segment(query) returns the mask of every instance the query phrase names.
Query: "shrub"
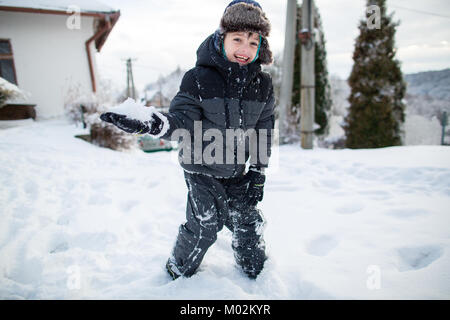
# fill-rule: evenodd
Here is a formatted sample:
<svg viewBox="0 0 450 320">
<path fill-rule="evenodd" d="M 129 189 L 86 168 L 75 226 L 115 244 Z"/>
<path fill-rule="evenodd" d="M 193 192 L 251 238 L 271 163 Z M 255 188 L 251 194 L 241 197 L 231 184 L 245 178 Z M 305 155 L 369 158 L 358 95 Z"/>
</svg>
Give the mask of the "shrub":
<svg viewBox="0 0 450 320">
<path fill-rule="evenodd" d="M 4 106 L 7 100 L 18 98 L 25 98 L 25 95 L 18 87 L 4 79 L 0 77 L 0 107 Z"/>
<path fill-rule="evenodd" d="M 81 94 L 80 86 L 73 86 L 67 91 L 65 106 L 66 115 L 73 123 L 78 124 L 82 123 L 84 128 L 88 128 L 90 132 L 90 142 L 98 146 L 120 151 L 133 148 L 137 145 L 137 137 L 127 133 L 115 127 L 100 120 L 100 115 L 108 110 L 111 106 L 115 104 L 110 83 L 101 82 L 97 93 L 88 96 Z"/>
</svg>

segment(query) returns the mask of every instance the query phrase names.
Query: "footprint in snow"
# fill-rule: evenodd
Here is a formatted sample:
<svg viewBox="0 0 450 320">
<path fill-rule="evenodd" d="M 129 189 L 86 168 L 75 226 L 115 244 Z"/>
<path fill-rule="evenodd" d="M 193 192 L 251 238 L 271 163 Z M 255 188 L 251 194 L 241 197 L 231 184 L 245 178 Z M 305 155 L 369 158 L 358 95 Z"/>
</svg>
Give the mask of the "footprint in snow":
<svg viewBox="0 0 450 320">
<path fill-rule="evenodd" d="M 50 240 L 48 246 L 49 250 L 48 248 L 49 253 L 53 254 L 63 252 L 69 250 L 69 239 L 67 235 L 67 234 L 60 232 L 59 233 L 55 233 Z"/>
<path fill-rule="evenodd" d="M 322 235 L 320 236 L 315 238 L 308 242 L 307 246 L 306 244 L 306 249 L 309 254 L 317 256 L 325 256 L 331 252 L 334 248 L 336 248 L 339 242 L 335 237 L 328 235 Z"/>
<path fill-rule="evenodd" d="M 80 248 L 84 250 L 95 251 L 102 251 L 106 250 L 108 246 L 113 245 L 117 242 L 117 238 L 114 234 L 106 232 L 102 232 L 98 233 L 81 233 L 73 237 L 69 237 L 64 234 L 56 234 L 50 242 L 48 248 L 48 253 L 53 254 L 64 252 L 72 248 Z"/>
<path fill-rule="evenodd" d="M 117 243 L 117 238 L 115 234 L 107 232 L 101 232 L 99 233 L 81 233 L 75 236 L 71 239 L 71 243 L 74 247 L 78 247 L 82 249 L 93 251 L 103 251 L 109 246 Z"/>
<path fill-rule="evenodd" d="M 133 209 L 136 205 L 137 206 L 139 202 L 135 200 L 130 200 L 122 202 L 121 202 L 119 206 L 122 212 L 126 213 Z"/>
<path fill-rule="evenodd" d="M 38 284 L 41 282 L 43 270 L 44 268 L 42 262 L 38 258 L 34 257 L 35 258 L 21 260 L 15 264 L 15 267 L 6 274 L 5 273 L 5 278 L 7 278 L 22 284 L 30 285 L 33 284 Z"/>
<path fill-rule="evenodd" d="M 370 199 L 375 200 L 384 200 L 391 199 L 392 197 L 392 196 L 389 192 L 378 190 L 369 190 L 367 191 L 359 191 L 358 193 L 362 195 L 368 196 Z"/>
<path fill-rule="evenodd" d="M 356 213 L 360 211 L 365 207 L 363 203 L 358 202 L 355 202 L 351 203 L 347 203 L 340 206 L 335 209 L 335 212 L 339 214 L 352 214 Z"/>
<path fill-rule="evenodd" d="M 103 205 L 111 203 L 112 199 L 109 197 L 101 193 L 97 193 L 93 195 L 88 199 L 88 204 L 91 205 Z"/>
<path fill-rule="evenodd" d="M 336 179 L 322 179 L 320 182 L 319 186 L 322 187 L 326 188 L 333 189 L 333 190 L 341 188 L 342 185 L 340 181 Z"/>
<path fill-rule="evenodd" d="M 37 199 L 38 195 L 40 189 L 36 183 L 32 181 L 28 181 L 24 186 L 24 190 L 28 201 L 33 201 Z"/>
<path fill-rule="evenodd" d="M 386 214 L 393 217 L 403 219 L 408 219 L 420 216 L 427 215 L 429 212 L 427 210 L 418 208 L 403 208 L 399 209 L 393 209 L 386 211 Z"/>
<path fill-rule="evenodd" d="M 71 219 L 69 215 L 68 214 L 64 214 L 60 216 L 57 220 L 57 224 L 63 226 L 67 225 L 69 224 Z"/>
<path fill-rule="evenodd" d="M 147 183 L 147 188 L 150 189 L 158 186 L 159 184 L 159 182 L 155 181 L 151 181 Z"/>
<path fill-rule="evenodd" d="M 12 267 L 5 270 L 3 276 L 8 279 L 12 280 L 21 284 L 30 285 L 37 285 L 42 282 L 42 275 L 44 267 L 41 259 L 37 257 L 27 258 L 27 250 L 29 243 L 27 242 L 22 245 L 14 254 L 15 256 L 11 257 L 13 262 Z"/>
<path fill-rule="evenodd" d="M 402 272 L 421 269 L 426 267 L 435 261 L 442 256 L 443 252 L 442 246 L 434 245 L 429 245 L 427 246 L 409 247 L 405 247 L 397 249 L 398 259 L 399 257 L 398 270 Z"/>
<path fill-rule="evenodd" d="M 33 207 L 26 204 L 19 204 L 18 206 L 13 209 L 13 217 L 17 219 L 25 219 L 29 217 L 30 216 L 34 209 Z"/>
<path fill-rule="evenodd" d="M 60 242 L 52 247 L 49 252 L 52 254 L 57 253 L 64 252 L 68 250 L 69 248 L 69 244 L 66 242 Z"/>
</svg>

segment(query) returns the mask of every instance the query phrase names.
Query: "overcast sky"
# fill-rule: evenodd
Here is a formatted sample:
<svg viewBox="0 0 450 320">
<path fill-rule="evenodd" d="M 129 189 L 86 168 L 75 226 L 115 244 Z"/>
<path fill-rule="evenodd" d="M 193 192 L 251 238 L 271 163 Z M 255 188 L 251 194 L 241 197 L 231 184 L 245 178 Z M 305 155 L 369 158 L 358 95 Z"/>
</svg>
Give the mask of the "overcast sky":
<svg viewBox="0 0 450 320">
<path fill-rule="evenodd" d="M 171 72 L 178 66 L 187 70 L 193 67 L 196 61 L 196 50 L 203 40 L 217 29 L 220 19 L 227 4 L 231 1 L 217 0 L 107 0 L 107 4 L 121 11 L 121 16 L 97 58 L 97 63 L 102 77 L 110 79 L 118 86 L 124 87 L 126 83 L 126 74 L 125 59 L 129 57 L 136 59 L 133 63 L 133 70 L 136 86 L 140 90 L 147 84 L 154 81 L 161 75 L 166 75 Z M 438 70 L 450 67 L 450 0 L 387 0 L 388 12 L 396 11 L 393 18 L 400 21 L 396 36 L 397 58 L 401 61 L 403 73 L 410 73 L 429 70 Z M 364 15 L 366 0 L 315 0 L 323 21 L 328 59 L 328 69 L 330 74 L 335 74 L 344 79 L 348 77 L 353 63 L 352 56 L 355 40 L 358 35 L 358 22 Z M 286 0 L 259 0 L 272 25 L 272 30 L 269 42 L 274 54 L 282 54 L 284 43 Z"/>
</svg>

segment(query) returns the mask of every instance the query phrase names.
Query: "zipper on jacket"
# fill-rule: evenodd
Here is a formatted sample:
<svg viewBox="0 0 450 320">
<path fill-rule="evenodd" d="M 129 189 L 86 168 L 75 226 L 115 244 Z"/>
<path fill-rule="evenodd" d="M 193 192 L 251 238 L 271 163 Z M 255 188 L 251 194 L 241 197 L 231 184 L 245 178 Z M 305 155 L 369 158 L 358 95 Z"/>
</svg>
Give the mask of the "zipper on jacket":
<svg viewBox="0 0 450 320">
<path fill-rule="evenodd" d="M 242 100 L 240 97 L 239 102 L 239 127 L 242 129 L 244 129 L 244 114 L 242 104 Z"/>
<path fill-rule="evenodd" d="M 224 98 L 224 102 L 225 116 L 225 129 L 230 129 L 230 117 L 228 105 L 228 99 L 226 98 Z"/>
</svg>

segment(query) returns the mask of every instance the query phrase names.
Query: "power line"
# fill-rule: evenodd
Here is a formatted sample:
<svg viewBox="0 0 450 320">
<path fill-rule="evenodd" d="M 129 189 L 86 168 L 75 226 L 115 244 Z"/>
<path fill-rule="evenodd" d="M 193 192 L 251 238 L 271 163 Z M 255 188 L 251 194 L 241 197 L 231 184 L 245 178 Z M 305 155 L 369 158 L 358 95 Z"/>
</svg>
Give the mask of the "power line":
<svg viewBox="0 0 450 320">
<path fill-rule="evenodd" d="M 423 14 L 436 16 L 444 18 L 450 19 L 450 16 L 443 15 L 435 13 L 425 11 L 414 9 L 404 7 L 390 4 L 389 6 L 394 8 L 406 10 L 411 11 L 417 13 Z"/>
</svg>

